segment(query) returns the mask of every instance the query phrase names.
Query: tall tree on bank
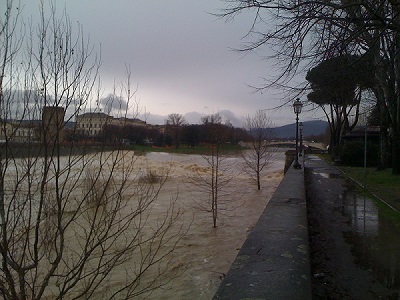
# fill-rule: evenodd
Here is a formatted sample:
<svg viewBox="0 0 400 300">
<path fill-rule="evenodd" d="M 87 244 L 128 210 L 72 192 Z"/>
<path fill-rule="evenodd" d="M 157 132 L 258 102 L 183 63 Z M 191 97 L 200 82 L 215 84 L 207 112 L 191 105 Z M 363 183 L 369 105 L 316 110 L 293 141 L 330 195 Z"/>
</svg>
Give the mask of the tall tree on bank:
<svg viewBox="0 0 400 300">
<path fill-rule="evenodd" d="M 228 7 L 221 15 L 227 18 L 234 17 L 241 12 L 254 12 L 254 20 L 246 37 L 255 38 L 240 50 L 245 51 L 252 51 L 268 45 L 271 55 L 267 56 L 276 60 L 280 65 L 282 71 L 262 88 L 267 88 L 275 85 L 279 87 L 290 86 L 291 79 L 299 75 L 303 75 L 309 69 L 316 66 L 321 62 L 329 58 L 345 54 L 364 55 L 370 57 L 374 67 L 374 85 L 372 89 L 378 102 L 382 114 L 388 116 L 388 124 L 392 148 L 392 169 L 394 174 L 400 174 L 400 66 L 398 56 L 400 49 L 399 35 L 400 31 L 400 7 L 396 1 L 386 0 L 371 0 L 357 1 L 353 0 L 327 1 L 292 1 L 280 0 L 274 1 L 264 0 L 256 1 L 234 0 L 226 0 Z M 296 86 L 295 92 L 300 88 Z"/>
<path fill-rule="evenodd" d="M 256 181 L 257 189 L 261 191 L 261 177 L 263 172 L 272 161 L 274 152 L 272 146 L 271 148 L 270 143 L 273 138 L 273 125 L 265 111 L 266 110 L 258 110 L 254 116 L 246 116 L 245 128 L 250 134 L 250 149 L 242 150 L 242 155 L 245 165 L 245 172 Z"/>
<path fill-rule="evenodd" d="M 179 148 L 181 140 L 183 128 L 187 123 L 183 115 L 174 113 L 169 115 L 168 116 L 166 122 L 165 122 L 167 134 L 171 135 L 173 139 L 173 143 L 175 144 L 175 148 Z"/>
<path fill-rule="evenodd" d="M 38 27 L 24 28 L 19 15 L 21 9 L 13 0 L 6 0 L 6 11 L 2 13 L 0 21 L 0 119 L 2 140 L 0 153 L 0 299 L 126 299 L 147 293 L 153 289 L 164 285 L 177 275 L 170 267 L 172 253 L 182 234 L 180 226 L 174 226 L 180 214 L 173 206 L 158 215 L 158 220 L 153 224 L 148 223 L 163 181 L 155 185 L 138 179 L 136 165 L 137 157 L 126 152 L 96 148 L 96 152 L 89 153 L 87 145 L 63 144 L 63 131 L 65 122 L 70 121 L 88 108 L 97 78 L 100 58 L 94 55 L 94 51 L 82 34 L 81 27 L 76 33 L 67 14 L 58 15 L 53 5 L 42 7 Z M 37 133 L 31 130 L 29 135 L 22 135 L 27 120 L 41 120 Z M 128 84 L 124 95 L 129 103 L 131 96 Z"/>
<path fill-rule="evenodd" d="M 330 58 L 324 61 L 307 73 L 306 78 L 310 84 L 312 90 L 308 95 L 308 100 L 316 104 L 321 107 L 325 114 L 329 124 L 330 134 L 331 138 L 330 147 L 331 154 L 335 156 L 338 154 L 336 150 L 340 147 L 342 136 L 351 131 L 358 123 L 362 91 L 373 84 L 370 81 L 372 73 L 371 66 L 359 57 L 348 55 L 344 55 Z"/>
<path fill-rule="evenodd" d="M 199 172 L 194 176 L 189 177 L 191 182 L 199 192 L 206 195 L 206 200 L 200 199 L 197 201 L 196 205 L 198 209 L 211 213 L 213 228 L 217 227 L 220 212 L 227 209 L 229 201 L 226 201 L 227 194 L 224 191 L 232 180 L 231 168 L 230 164 L 226 164 L 226 157 L 223 153 L 222 147 L 227 138 L 225 125 L 222 124 L 222 117 L 218 114 L 213 114 L 202 118 L 205 136 L 207 137 L 206 142 L 209 148 L 209 153 L 203 156 L 206 163 L 207 169 L 206 173 Z"/>
<path fill-rule="evenodd" d="M 206 189 L 209 197 L 207 206 L 212 215 L 213 227 L 217 228 L 218 213 L 220 209 L 219 205 L 221 193 L 221 189 L 224 185 L 221 179 L 221 164 L 224 159 L 221 152 L 221 144 L 223 143 L 222 122 L 222 117 L 218 114 L 212 114 L 202 118 L 203 125 L 205 126 L 210 145 L 210 154 L 205 156 L 204 156 L 209 168 L 209 174 L 202 181 L 203 185 Z"/>
</svg>

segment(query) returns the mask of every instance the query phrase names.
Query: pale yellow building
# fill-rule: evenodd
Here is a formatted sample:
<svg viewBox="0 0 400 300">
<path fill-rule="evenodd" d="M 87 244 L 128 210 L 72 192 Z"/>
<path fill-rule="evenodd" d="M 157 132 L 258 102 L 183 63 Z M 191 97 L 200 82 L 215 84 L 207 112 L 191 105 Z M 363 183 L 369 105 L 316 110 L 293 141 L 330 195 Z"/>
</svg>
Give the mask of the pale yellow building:
<svg viewBox="0 0 400 300">
<path fill-rule="evenodd" d="M 121 126 L 121 127 L 130 125 L 131 126 L 147 126 L 146 122 L 142 121 L 138 119 L 122 118 L 115 118 L 111 116 L 100 112 L 95 113 L 85 113 L 76 117 L 76 127 L 78 132 L 82 134 L 87 136 L 92 137 L 99 135 L 103 129 L 104 125 L 110 125 Z"/>
<path fill-rule="evenodd" d="M 10 142 L 19 143 L 36 142 L 40 140 L 39 131 L 40 125 L 40 121 L 30 120 L 25 121 L 15 120 L 4 122 L 0 122 L 1 129 L 0 132 L 0 141 L 4 143 L 6 141 Z"/>
<path fill-rule="evenodd" d="M 3 122 L 1 119 L 0 122 L 0 140 L 1 142 L 5 142 L 12 134 L 12 126 L 10 122 Z"/>
<path fill-rule="evenodd" d="M 77 131 L 81 134 L 88 136 L 94 136 L 98 135 L 106 124 L 111 124 L 113 117 L 108 115 L 104 113 L 85 113 L 76 117 L 76 125 Z"/>
<path fill-rule="evenodd" d="M 22 143 L 46 141 L 56 141 L 61 142 L 63 139 L 65 108 L 57 106 L 44 106 L 42 113 L 42 120 L 14 120 L 0 121 L 0 141 L 5 142 L 6 141 L 16 143 Z"/>
</svg>

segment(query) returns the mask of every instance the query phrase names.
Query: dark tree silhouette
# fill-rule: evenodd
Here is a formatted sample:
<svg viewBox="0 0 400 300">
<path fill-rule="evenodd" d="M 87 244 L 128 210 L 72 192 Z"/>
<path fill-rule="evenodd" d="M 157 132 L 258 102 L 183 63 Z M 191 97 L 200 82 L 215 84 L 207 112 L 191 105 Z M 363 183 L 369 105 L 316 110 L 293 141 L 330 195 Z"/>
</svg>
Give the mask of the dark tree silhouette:
<svg viewBox="0 0 400 300">
<path fill-rule="evenodd" d="M 167 119 L 165 123 L 166 127 L 166 133 L 172 137 L 175 148 L 179 148 L 181 141 L 181 139 L 183 127 L 187 123 L 183 115 L 173 113 L 173 114 L 168 115 Z"/>
<path fill-rule="evenodd" d="M 331 137 L 330 150 L 332 155 L 337 156 L 337 150 L 341 143 L 341 137 L 353 129 L 357 124 L 359 115 L 362 91 L 373 83 L 370 80 L 372 72 L 369 64 L 366 63 L 366 60 L 356 56 L 345 55 L 331 58 L 322 62 L 307 73 L 306 78 L 310 84 L 312 90 L 308 95 L 308 100 L 320 106 L 326 115 L 329 125 Z"/>
</svg>

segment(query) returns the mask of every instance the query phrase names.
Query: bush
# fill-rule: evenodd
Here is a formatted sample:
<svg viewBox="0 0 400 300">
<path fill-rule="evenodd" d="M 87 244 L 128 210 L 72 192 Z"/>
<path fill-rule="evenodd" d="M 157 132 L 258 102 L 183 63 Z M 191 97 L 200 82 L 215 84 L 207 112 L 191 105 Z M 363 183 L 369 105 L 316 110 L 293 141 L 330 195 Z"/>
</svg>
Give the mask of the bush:
<svg viewBox="0 0 400 300">
<path fill-rule="evenodd" d="M 144 183 L 153 184 L 161 182 L 162 178 L 162 176 L 158 175 L 155 171 L 151 170 L 147 170 L 147 173 L 143 174 L 139 177 L 139 182 Z"/>
<path fill-rule="evenodd" d="M 364 141 L 359 141 L 346 141 L 340 150 L 340 157 L 342 164 L 352 166 L 364 166 Z M 377 144 L 369 141 L 367 144 L 367 167 L 373 167 L 378 165 L 379 157 L 379 148 Z"/>
</svg>

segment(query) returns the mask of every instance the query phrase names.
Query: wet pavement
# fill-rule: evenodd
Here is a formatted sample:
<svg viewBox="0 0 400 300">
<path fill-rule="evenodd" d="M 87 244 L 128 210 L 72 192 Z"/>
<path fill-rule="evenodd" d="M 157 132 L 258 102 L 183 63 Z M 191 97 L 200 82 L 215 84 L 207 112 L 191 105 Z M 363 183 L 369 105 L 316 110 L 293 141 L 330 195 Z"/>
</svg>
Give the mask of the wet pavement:
<svg viewBox="0 0 400 300">
<path fill-rule="evenodd" d="M 313 294 L 313 299 L 400 299 L 400 214 L 380 202 L 368 198 L 362 195 L 353 182 L 349 180 L 335 167 L 313 155 L 305 157 L 305 176 L 308 212 Z"/>
<path fill-rule="evenodd" d="M 307 221 L 307 216 L 303 169 L 289 168 L 254 227 L 246 239 L 230 269 L 221 283 L 213 299 L 241 300 L 246 299 L 280 299 L 284 300 L 288 299 L 295 300 L 311 299 L 311 287 Z"/>
</svg>

